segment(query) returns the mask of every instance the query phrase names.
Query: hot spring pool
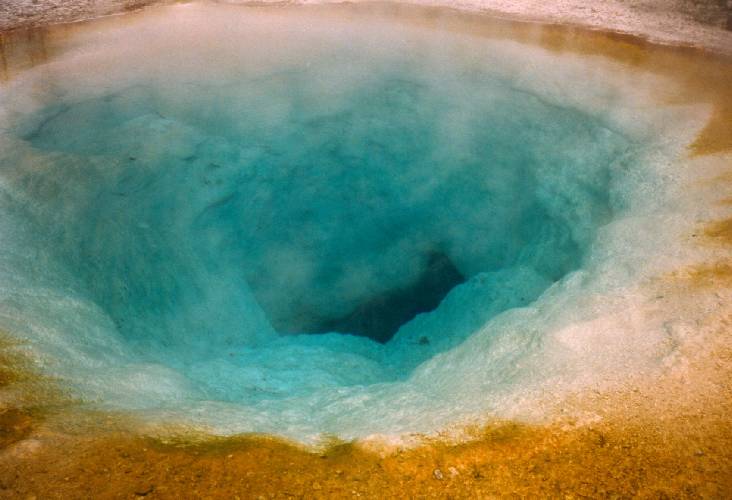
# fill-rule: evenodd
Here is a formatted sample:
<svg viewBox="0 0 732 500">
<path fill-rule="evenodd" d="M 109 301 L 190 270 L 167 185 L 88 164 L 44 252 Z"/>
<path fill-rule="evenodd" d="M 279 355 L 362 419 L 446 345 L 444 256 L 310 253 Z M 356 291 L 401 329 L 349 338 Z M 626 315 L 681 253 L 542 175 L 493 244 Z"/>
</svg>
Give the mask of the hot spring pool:
<svg viewBox="0 0 732 500">
<path fill-rule="evenodd" d="M 658 369 L 675 350 L 666 331 L 645 329 L 632 306 L 639 282 L 663 265 L 654 256 L 660 247 L 672 251 L 680 226 L 671 194 L 679 190 L 673 163 L 704 120 L 706 110 L 659 105 L 651 96 L 671 83 L 603 59 L 550 52 L 534 45 L 428 28 L 377 16 L 352 16 L 336 11 L 269 10 L 192 4 L 138 17 L 102 30 L 80 30 L 57 57 L 0 86 L 0 329 L 19 340 L 40 371 L 57 380 L 89 407 L 135 412 L 151 422 L 182 422 L 217 434 L 270 433 L 310 442 L 328 434 L 347 439 L 379 434 L 428 433 L 483 418 L 543 418 L 548 404 L 574 391 L 616 383 L 628 374 Z"/>
</svg>

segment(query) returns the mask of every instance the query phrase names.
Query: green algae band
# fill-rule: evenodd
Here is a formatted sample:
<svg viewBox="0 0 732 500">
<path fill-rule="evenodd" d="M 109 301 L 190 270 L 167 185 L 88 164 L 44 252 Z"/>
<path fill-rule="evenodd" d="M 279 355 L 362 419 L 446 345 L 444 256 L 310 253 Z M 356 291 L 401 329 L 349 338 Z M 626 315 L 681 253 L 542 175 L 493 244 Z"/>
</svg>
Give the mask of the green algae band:
<svg viewBox="0 0 732 500">
<path fill-rule="evenodd" d="M 543 413 L 536 393 L 559 393 L 578 383 L 608 383 L 623 374 L 616 369 L 651 368 L 666 355 L 659 332 L 638 340 L 604 320 L 613 311 L 661 238 L 647 236 L 674 180 L 663 171 L 680 147 L 668 138 L 670 118 L 684 112 L 642 104 L 651 80 L 631 86 L 619 67 L 598 59 L 553 55 L 527 45 L 425 29 L 380 18 L 356 19 L 313 13 L 181 6 L 103 30 L 76 34 L 58 57 L 0 86 L 0 328 L 25 341 L 39 370 L 58 378 L 89 406 L 143 411 L 151 421 L 199 424 L 217 433 L 267 432 L 307 441 L 325 433 L 350 438 L 379 433 L 431 432 L 477 416 L 526 417 Z M 577 322 L 593 323 L 592 336 L 572 329 Z"/>
</svg>

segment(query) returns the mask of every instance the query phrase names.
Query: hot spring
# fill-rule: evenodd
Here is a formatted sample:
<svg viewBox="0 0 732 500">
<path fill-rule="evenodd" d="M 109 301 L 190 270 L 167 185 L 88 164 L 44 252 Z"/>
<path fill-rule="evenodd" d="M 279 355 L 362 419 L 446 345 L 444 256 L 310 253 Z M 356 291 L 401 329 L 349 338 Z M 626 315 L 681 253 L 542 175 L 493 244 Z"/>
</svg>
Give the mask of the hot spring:
<svg viewBox="0 0 732 500">
<path fill-rule="evenodd" d="M 706 109 L 657 104 L 649 97 L 673 84 L 597 57 L 552 52 L 533 45 L 337 9 L 257 9 L 192 4 L 131 18 L 101 30 L 81 30 L 67 40 L 59 56 L 0 85 L 0 330 L 17 339 L 38 370 L 59 382 L 76 399 L 89 407 L 133 412 L 149 422 L 179 422 L 224 435 L 246 432 L 269 433 L 309 442 L 329 434 L 348 439 L 380 434 L 429 433 L 486 418 L 543 419 L 552 403 L 575 391 L 611 385 L 627 376 L 659 369 L 674 352 L 667 329 L 647 329 L 632 303 L 639 295 L 638 283 L 665 264 L 656 256 L 660 248 L 673 256 L 681 221 L 671 195 L 679 190 L 673 163 L 706 117 Z"/>
</svg>

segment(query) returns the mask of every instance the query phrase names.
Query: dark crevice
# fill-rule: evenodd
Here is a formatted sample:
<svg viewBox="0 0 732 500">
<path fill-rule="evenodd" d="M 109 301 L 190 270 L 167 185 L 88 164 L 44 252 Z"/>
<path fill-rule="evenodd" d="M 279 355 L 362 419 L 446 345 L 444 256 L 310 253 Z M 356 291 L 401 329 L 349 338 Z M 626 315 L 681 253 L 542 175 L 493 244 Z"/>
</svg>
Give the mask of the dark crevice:
<svg viewBox="0 0 732 500">
<path fill-rule="evenodd" d="M 425 268 L 417 279 L 408 286 L 388 291 L 361 304 L 347 314 L 339 318 L 324 320 L 306 333 L 321 333 L 334 332 L 345 333 L 368 337 L 382 343 L 389 341 L 402 325 L 408 322 L 419 314 L 434 310 L 451 289 L 465 281 L 465 277 L 461 274 L 447 255 L 442 252 L 435 252 L 430 254 Z"/>
</svg>

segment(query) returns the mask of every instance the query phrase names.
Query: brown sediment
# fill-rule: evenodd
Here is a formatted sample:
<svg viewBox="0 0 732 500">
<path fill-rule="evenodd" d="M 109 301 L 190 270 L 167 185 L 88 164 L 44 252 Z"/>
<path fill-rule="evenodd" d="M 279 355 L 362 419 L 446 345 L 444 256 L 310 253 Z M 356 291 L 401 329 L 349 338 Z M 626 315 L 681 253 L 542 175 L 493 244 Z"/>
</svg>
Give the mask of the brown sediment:
<svg viewBox="0 0 732 500">
<path fill-rule="evenodd" d="M 0 412 L 4 401 L 11 397 L 16 406 L 21 406 L 25 408 L 39 408 L 43 406 L 58 406 L 74 402 L 61 388 L 57 381 L 47 376 L 37 373 L 34 363 L 24 354 L 23 343 L 14 339 L 8 334 L 0 332 Z"/>
<path fill-rule="evenodd" d="M 41 419 L 38 415 L 34 415 L 32 412 L 15 408 L 0 409 L 0 450 L 7 447 L 30 436 L 34 428 L 40 423 Z"/>
<path fill-rule="evenodd" d="M 673 278 L 678 279 L 687 283 L 696 288 L 707 288 L 721 286 L 732 286 L 732 260 L 728 261 L 720 261 L 693 266 L 691 266 L 681 271 L 674 273 Z"/>
<path fill-rule="evenodd" d="M 706 154 L 732 150 L 732 126 L 730 125 L 732 117 L 732 90 L 730 90 L 729 77 L 729 70 L 726 75 L 717 80 L 717 83 L 726 84 L 726 92 L 719 94 L 719 98 L 713 101 L 714 108 L 712 116 L 710 120 L 691 146 L 692 151 L 696 154 Z"/>
<path fill-rule="evenodd" d="M 683 281 L 695 287 L 709 288 L 722 286 L 727 287 L 732 286 L 732 255 L 728 257 L 690 266 L 681 270 L 672 273 L 672 279 Z M 717 246 L 732 249 L 732 218 L 710 222 L 701 229 L 699 240 L 701 244 Z M 730 200 L 721 200 L 721 204 L 729 204 Z"/>
<path fill-rule="evenodd" d="M 18 364 L 18 357 L 10 353 L 10 348 L 13 344 L 6 339 L 0 338 L 0 389 L 1 389 L 18 382 L 28 377 L 27 373 L 16 368 Z"/>
<path fill-rule="evenodd" d="M 49 28 L 38 28 L 36 29 L 27 29 L 10 32 L 0 32 L 0 82 L 8 80 L 20 72 L 48 61 L 52 54 L 48 48 Z"/>
<path fill-rule="evenodd" d="M 59 412 L 49 419 L 49 408 L 64 400 L 50 382 L 31 375 L 29 365 L 0 342 L 0 391 L 21 391 L 29 402 L 0 410 L 0 498 L 183 498 L 200 497 L 223 498 L 326 498 L 341 497 L 400 498 L 424 497 L 483 498 L 498 496 L 533 497 L 564 497 L 731 498 L 732 494 L 732 363 L 729 318 L 720 315 L 714 319 L 719 345 L 700 359 L 702 364 L 678 381 L 658 383 L 664 389 L 601 396 L 592 409 L 605 408 L 596 424 L 576 426 L 566 422 L 544 427 L 497 422 L 475 432 L 470 441 L 454 445 L 437 440 L 406 450 L 392 450 L 383 456 L 355 443 L 337 443 L 318 453 L 270 437 L 248 437 L 159 440 L 119 428 L 110 432 L 105 418 L 78 409 Z M 692 156 L 732 151 L 732 59 L 698 49 L 658 46 L 634 37 L 567 27 L 494 20 L 483 16 L 431 8 L 361 5 L 311 8 L 340 15 L 385 15 L 434 28 L 515 40 L 557 52 L 603 56 L 642 71 L 668 76 L 681 84 L 678 90 L 665 90 L 662 98 L 666 103 L 686 104 L 707 103 L 712 109 L 711 118 L 689 149 Z M 19 72 L 53 58 L 65 38 L 89 24 L 125 22 L 118 19 L 0 35 L 0 79 L 9 79 Z M 669 282 L 680 283 L 679 292 L 732 285 L 732 261 L 721 259 L 678 271 Z M 732 218 L 712 223 L 702 230 L 703 240 L 727 247 L 732 244 Z M 93 423 L 82 432 L 66 432 L 58 421 L 89 418 Z M 693 384 L 704 379 L 705 391 Z"/>
<path fill-rule="evenodd" d="M 705 235 L 710 239 L 718 243 L 721 243 L 725 245 L 732 245 L 732 218 L 728 219 L 712 222 L 705 229 Z"/>
<path fill-rule="evenodd" d="M 50 408 L 71 404 L 72 400 L 66 396 L 53 379 L 39 374 L 33 369 L 33 365 L 18 348 L 22 345 L 5 334 L 0 334 L 0 450 L 29 437 L 46 419 Z"/>
<path fill-rule="evenodd" d="M 436 443 L 382 457 L 352 445 L 342 445 L 317 454 L 268 438 L 218 440 L 207 444 L 178 446 L 139 436 L 115 433 L 71 438 L 64 436 L 34 441 L 35 446 L 9 450 L 0 456 L 0 495 L 9 498 L 131 498 L 331 498 L 485 498 L 497 496 L 532 498 L 629 498 L 728 498 L 732 493 L 732 434 L 728 407 L 707 411 L 646 420 L 615 421 L 570 429 L 499 424 L 487 427 L 479 439 L 457 445 Z"/>
</svg>

